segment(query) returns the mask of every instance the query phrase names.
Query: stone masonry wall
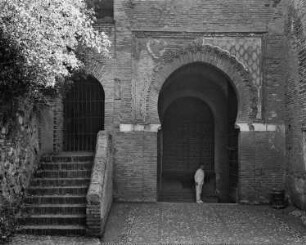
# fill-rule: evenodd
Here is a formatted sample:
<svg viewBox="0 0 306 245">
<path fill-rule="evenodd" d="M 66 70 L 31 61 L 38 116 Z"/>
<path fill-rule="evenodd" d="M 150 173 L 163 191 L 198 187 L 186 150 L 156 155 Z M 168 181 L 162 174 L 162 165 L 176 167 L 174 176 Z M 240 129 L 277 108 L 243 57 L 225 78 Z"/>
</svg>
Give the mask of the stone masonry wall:
<svg viewBox="0 0 306 245">
<path fill-rule="evenodd" d="M 295 205 L 306 210 L 306 127 L 306 103 L 305 105 L 306 97 L 305 81 L 306 77 L 306 2 L 303 0 L 290 0 L 288 5 L 288 9 L 286 23 L 286 31 L 288 48 L 287 49 L 287 69 L 286 104 L 286 151 L 287 173 L 287 185 L 291 199 Z"/>
<path fill-rule="evenodd" d="M 0 138 L 0 148 L 1 152 L 0 165 L 0 209 L 3 208 L 2 204 L 14 206 L 18 203 L 29 183 L 32 174 L 36 169 L 40 152 L 40 133 L 39 122 L 40 120 L 37 113 L 32 110 L 34 109 L 25 102 L 27 101 L 23 101 L 18 104 L 18 110 L 13 114 L 11 114 L 9 120 L 0 120 L 0 127 L 1 131 Z M 3 106 L 0 110 L 2 112 L 5 111 Z M 3 119 L 1 113 L 0 118 Z"/>
</svg>

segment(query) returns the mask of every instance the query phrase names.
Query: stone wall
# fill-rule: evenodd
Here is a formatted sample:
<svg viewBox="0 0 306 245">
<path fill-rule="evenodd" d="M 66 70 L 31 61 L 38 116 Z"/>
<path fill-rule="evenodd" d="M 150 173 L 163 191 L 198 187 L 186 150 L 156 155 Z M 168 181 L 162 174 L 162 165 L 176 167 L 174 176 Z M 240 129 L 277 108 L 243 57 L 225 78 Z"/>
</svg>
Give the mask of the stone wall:
<svg viewBox="0 0 306 245">
<path fill-rule="evenodd" d="M 286 23 L 287 46 L 287 68 L 286 105 L 286 149 L 287 171 L 287 185 L 291 199 L 295 205 L 306 210 L 306 136 L 306 107 L 305 103 L 306 99 L 305 81 L 306 77 L 306 27 L 306 2 L 303 0 L 292 0 L 288 2 L 288 7 Z"/>
<path fill-rule="evenodd" d="M 1 117 L 0 126 L 1 130 L 0 141 L 1 156 L 0 163 L 0 207 L 4 203 L 14 206 L 18 203 L 29 183 L 32 174 L 37 167 L 40 153 L 40 134 L 39 121 L 40 123 L 39 113 L 34 111 L 32 106 L 28 105 L 27 101 L 21 101 L 14 107 L 9 106 L 0 108 L 0 119 Z M 4 112 L 8 112 L 7 116 L 4 115 Z M 19 108 L 15 110 L 12 108 Z"/>
</svg>

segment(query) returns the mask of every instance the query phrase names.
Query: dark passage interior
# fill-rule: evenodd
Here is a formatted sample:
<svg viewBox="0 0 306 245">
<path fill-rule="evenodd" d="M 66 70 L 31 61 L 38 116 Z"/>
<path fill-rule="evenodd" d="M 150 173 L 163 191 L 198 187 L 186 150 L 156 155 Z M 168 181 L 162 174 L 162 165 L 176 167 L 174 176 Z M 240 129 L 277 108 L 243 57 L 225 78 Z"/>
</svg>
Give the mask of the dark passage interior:
<svg viewBox="0 0 306 245">
<path fill-rule="evenodd" d="M 94 78 L 90 76 L 76 76 L 71 88 L 67 93 L 64 99 L 64 120 L 63 143 L 63 151 L 94 151 L 96 142 L 97 132 L 104 129 L 104 103 L 105 97 L 102 85 Z"/>
<path fill-rule="evenodd" d="M 158 106 L 161 120 L 161 129 L 158 135 L 158 195 L 159 201 L 193 202 L 195 199 L 194 174 L 200 163 L 205 165 L 205 183 L 203 188 L 202 199 L 207 202 L 235 202 L 237 197 L 238 173 L 238 132 L 234 126 L 237 113 L 237 100 L 235 91 L 225 75 L 220 71 L 211 66 L 201 63 L 194 63 L 185 66 L 174 72 L 165 82 L 159 96 Z"/>
<path fill-rule="evenodd" d="M 213 177 L 214 173 L 214 123 L 213 116 L 208 106 L 202 101 L 198 99 L 190 97 L 186 97 L 175 100 L 167 110 L 164 121 L 163 134 L 163 162 L 166 163 L 163 167 L 163 177 L 162 175 L 163 190 L 168 193 L 172 193 L 174 199 L 179 200 L 188 200 L 193 198 L 193 194 L 189 188 L 194 188 L 193 177 L 194 173 L 198 167 L 199 163 L 204 163 L 205 167 L 205 171 L 208 177 Z"/>
</svg>

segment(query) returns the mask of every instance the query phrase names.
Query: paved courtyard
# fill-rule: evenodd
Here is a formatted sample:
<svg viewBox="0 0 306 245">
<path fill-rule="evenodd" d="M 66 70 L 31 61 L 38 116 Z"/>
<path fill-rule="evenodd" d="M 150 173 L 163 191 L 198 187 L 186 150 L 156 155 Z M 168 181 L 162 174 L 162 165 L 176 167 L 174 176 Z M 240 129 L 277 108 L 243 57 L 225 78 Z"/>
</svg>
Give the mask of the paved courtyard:
<svg viewBox="0 0 306 245">
<path fill-rule="evenodd" d="M 223 243 L 230 244 L 234 243 L 245 244 L 306 244 L 306 228 L 302 225 L 301 221 L 287 214 L 283 214 L 282 210 L 274 210 L 268 206 L 257 206 L 214 204 L 205 204 L 201 205 L 190 203 L 174 203 L 138 204 L 115 204 L 112 210 L 103 242 L 142 243 L 168 243 L 191 244 L 203 243 L 206 244 L 216 244 Z"/>
<path fill-rule="evenodd" d="M 302 223 L 300 219 L 288 214 L 288 210 L 275 210 L 268 206 L 257 206 L 221 204 L 206 204 L 200 205 L 192 203 L 114 203 L 107 225 L 107 228 L 102 242 L 98 239 L 79 237 L 68 237 L 32 236 L 16 235 L 8 245 L 65 245 L 86 245 L 115 244 L 119 243 L 124 244 L 200 244 L 286 244 L 306 244 L 306 228 Z"/>
</svg>

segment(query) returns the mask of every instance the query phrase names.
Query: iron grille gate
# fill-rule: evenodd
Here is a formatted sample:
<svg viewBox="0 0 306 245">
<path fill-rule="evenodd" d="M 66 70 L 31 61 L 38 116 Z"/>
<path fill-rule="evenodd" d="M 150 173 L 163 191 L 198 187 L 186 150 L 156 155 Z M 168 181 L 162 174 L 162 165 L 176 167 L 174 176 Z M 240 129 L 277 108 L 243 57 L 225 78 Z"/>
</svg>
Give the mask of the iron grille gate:
<svg viewBox="0 0 306 245">
<path fill-rule="evenodd" d="M 77 80 L 70 91 L 66 95 L 64 102 L 64 120 L 63 143 L 63 147 L 64 151 L 94 151 L 96 142 L 97 132 L 104 129 L 104 104 L 105 98 L 104 91 L 100 83 L 96 80 L 92 78 L 88 78 L 83 80 Z"/>
<path fill-rule="evenodd" d="M 214 161 L 214 124 L 188 123 L 187 124 L 179 125 L 173 131 L 168 129 L 159 131 L 158 136 L 158 162 L 158 197 L 159 201 L 181 201 L 186 202 L 194 201 L 194 173 L 200 163 L 204 163 L 205 169 L 205 174 L 208 178 L 206 182 L 204 195 L 209 198 L 215 195 L 214 190 L 215 189 L 213 179 L 215 178 Z"/>
</svg>

